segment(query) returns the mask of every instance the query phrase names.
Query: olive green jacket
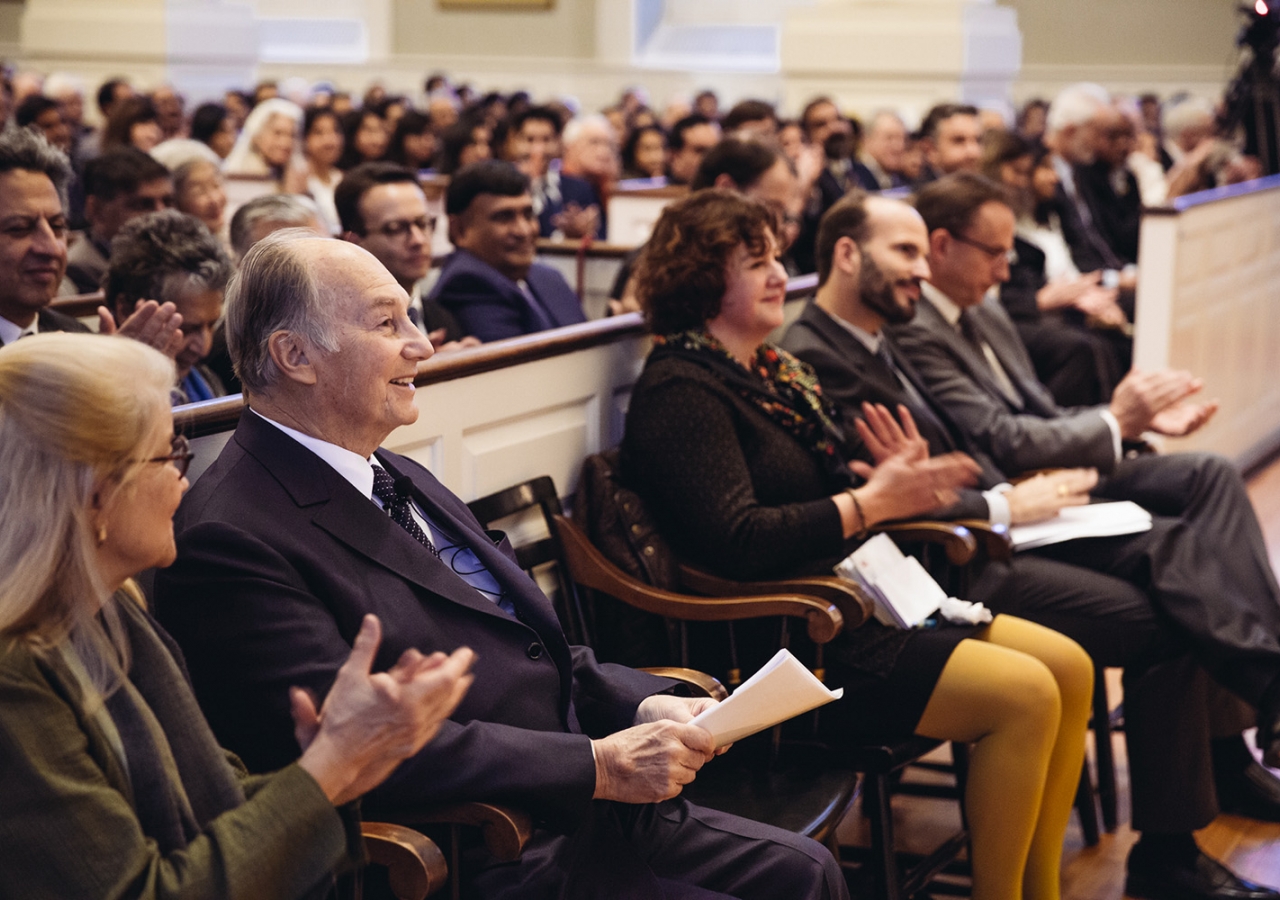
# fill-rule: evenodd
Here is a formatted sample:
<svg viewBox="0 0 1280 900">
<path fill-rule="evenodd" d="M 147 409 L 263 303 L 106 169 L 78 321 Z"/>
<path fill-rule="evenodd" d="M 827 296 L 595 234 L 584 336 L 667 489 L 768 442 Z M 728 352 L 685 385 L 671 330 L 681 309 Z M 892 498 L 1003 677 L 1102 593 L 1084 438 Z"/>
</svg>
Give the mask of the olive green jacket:
<svg viewBox="0 0 1280 900">
<path fill-rule="evenodd" d="M 165 774 L 182 799 L 198 810 L 209 795 L 198 772 L 183 779 L 173 759 L 206 759 L 207 780 L 230 784 L 237 803 L 204 822 L 196 815 L 200 833 L 179 851 L 162 854 L 153 838 L 142 831 L 127 770 L 112 745 L 111 721 L 83 712 L 81 683 L 58 654 L 36 656 L 25 646 L 0 639 L 0 874 L 0 898 L 295 898 L 325 890 L 333 870 L 359 852 L 358 828 L 331 805 L 311 776 L 295 764 L 269 776 L 249 776 L 234 756 L 220 752 L 196 705 L 183 671 L 143 611 L 128 601 L 118 603 L 132 645 L 146 651 L 137 655 L 130 676 L 135 679 L 140 659 L 171 670 L 158 673 L 175 693 L 165 704 L 192 711 L 182 722 L 167 721 L 158 728 Z M 245 799 L 241 803 L 229 776 L 238 781 Z"/>
</svg>

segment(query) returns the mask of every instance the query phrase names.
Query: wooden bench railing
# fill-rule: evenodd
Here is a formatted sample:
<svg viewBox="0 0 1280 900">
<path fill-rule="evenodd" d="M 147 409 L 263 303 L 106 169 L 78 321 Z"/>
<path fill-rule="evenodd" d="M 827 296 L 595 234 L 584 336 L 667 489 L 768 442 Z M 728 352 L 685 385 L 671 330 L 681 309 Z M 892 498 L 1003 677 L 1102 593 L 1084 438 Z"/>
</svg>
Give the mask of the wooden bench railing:
<svg viewBox="0 0 1280 900">
<path fill-rule="evenodd" d="M 544 474 L 551 474 L 563 495 L 573 494 L 584 456 L 616 445 L 621 439 L 630 389 L 641 369 L 650 344 L 640 315 L 633 313 L 487 344 L 431 358 L 418 366 L 416 404 L 421 412 L 416 423 L 395 430 L 385 445 L 420 461 L 465 501 Z M 194 480 L 217 455 L 243 413 L 243 397 L 235 395 L 175 408 L 175 426 L 192 438 L 197 457 L 191 473 Z M 806 296 L 816 279 L 812 276 L 791 281 L 788 300 Z"/>
<path fill-rule="evenodd" d="M 465 501 L 542 474 L 550 474 L 564 493 L 574 491 L 583 457 L 616 444 L 621 437 L 627 397 L 647 355 L 648 339 L 640 315 L 631 314 L 488 344 L 431 359 L 419 365 L 415 403 L 421 412 L 416 422 L 393 431 L 385 446 L 421 462 Z M 217 456 L 245 410 L 241 394 L 179 407 L 174 411 L 176 428 L 191 437 L 195 458 L 190 476 L 194 481 Z"/>
<path fill-rule="evenodd" d="M 56 298 L 50 305 L 50 309 L 78 319 L 89 318 L 96 318 L 98 306 L 103 305 L 105 299 L 102 289 L 91 293 Z"/>
<path fill-rule="evenodd" d="M 630 191 L 618 191 L 609 198 L 607 213 L 607 233 L 612 241 L 637 245 L 647 240 L 655 223 L 666 205 L 688 194 L 687 186 L 667 186 L 658 188 L 647 188 Z"/>
</svg>

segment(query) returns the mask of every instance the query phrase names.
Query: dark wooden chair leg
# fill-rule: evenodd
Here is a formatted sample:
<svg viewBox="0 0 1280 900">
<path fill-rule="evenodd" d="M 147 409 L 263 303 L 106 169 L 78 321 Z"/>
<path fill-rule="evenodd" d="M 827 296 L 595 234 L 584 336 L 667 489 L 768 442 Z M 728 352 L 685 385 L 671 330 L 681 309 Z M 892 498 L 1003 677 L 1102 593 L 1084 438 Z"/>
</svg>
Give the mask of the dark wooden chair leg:
<svg viewBox="0 0 1280 900">
<path fill-rule="evenodd" d="M 1094 790 L 1087 758 L 1083 764 L 1075 802 L 1075 806 L 1080 822 L 1084 842 L 1086 846 L 1095 846 L 1099 843 L 1100 837 Z"/>
<path fill-rule="evenodd" d="M 867 773 L 866 778 L 866 792 L 863 798 L 864 811 L 869 819 L 871 834 L 871 855 L 875 896 L 881 900 L 902 900 L 900 890 L 900 877 L 897 866 L 891 804 L 891 791 L 888 773 Z"/>
<path fill-rule="evenodd" d="M 1093 721 L 1098 794 L 1103 828 L 1109 833 L 1117 829 L 1117 790 L 1109 706 L 1104 669 L 1096 673 L 1093 709 Z"/>
</svg>

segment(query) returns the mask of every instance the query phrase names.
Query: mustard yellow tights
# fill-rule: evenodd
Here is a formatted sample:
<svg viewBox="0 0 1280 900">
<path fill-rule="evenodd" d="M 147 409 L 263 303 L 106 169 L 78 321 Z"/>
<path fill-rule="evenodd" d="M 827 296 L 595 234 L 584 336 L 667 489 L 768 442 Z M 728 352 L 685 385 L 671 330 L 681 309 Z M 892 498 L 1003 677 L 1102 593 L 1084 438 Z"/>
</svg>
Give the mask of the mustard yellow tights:
<svg viewBox="0 0 1280 900">
<path fill-rule="evenodd" d="M 962 641 L 951 655 L 920 720 L 916 733 L 927 737 L 972 743 L 966 799 L 971 844 L 974 900 L 1059 900 L 1062 845 L 1082 765 L 1093 684 L 1093 669 L 1089 657 L 1077 644 L 1056 632 L 1011 616 L 999 616 L 973 639 Z"/>
</svg>

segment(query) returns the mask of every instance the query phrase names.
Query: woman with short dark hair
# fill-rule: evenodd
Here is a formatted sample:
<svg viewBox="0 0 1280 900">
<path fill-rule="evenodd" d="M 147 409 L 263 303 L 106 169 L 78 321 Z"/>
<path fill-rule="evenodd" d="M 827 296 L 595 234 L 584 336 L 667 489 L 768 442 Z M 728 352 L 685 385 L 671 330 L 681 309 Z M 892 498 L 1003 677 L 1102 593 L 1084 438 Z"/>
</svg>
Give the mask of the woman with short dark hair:
<svg viewBox="0 0 1280 900">
<path fill-rule="evenodd" d="M 953 456 L 930 460 L 911 443 L 873 467 L 846 465 L 833 409 L 809 367 L 765 341 L 782 322 L 787 283 L 766 207 L 725 190 L 702 191 L 665 208 L 641 257 L 636 277 L 638 292 L 655 344 L 631 396 L 622 451 L 622 477 L 642 497 L 679 559 L 737 581 L 830 571 L 880 521 L 914 517 L 954 501 L 953 488 L 971 478 L 973 461 Z M 850 735 L 913 735 L 975 743 L 966 794 L 975 900 L 1057 900 L 1063 839 L 1080 773 L 1093 681 L 1091 661 L 1078 645 L 1055 632 L 1009 616 L 999 616 L 986 627 L 945 626 L 898 631 L 871 620 L 826 646 L 827 684 L 844 688 L 844 698 L 823 710 L 820 727 L 832 742 Z M 768 650 L 738 643 L 746 668 L 765 662 Z"/>
</svg>

